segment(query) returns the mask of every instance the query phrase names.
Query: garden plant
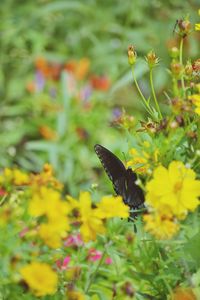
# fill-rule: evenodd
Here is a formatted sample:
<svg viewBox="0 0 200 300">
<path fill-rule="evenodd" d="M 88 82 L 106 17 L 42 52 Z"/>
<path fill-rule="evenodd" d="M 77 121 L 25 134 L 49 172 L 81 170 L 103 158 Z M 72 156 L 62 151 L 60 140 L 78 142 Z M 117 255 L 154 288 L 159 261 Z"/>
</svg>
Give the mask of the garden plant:
<svg viewBox="0 0 200 300">
<path fill-rule="evenodd" d="M 113 80 L 106 74 L 94 72 L 90 59 L 83 56 L 79 59 L 56 60 L 38 54 L 32 63 L 32 72 L 24 82 L 25 95 L 27 99 L 12 106 L 13 97 L 8 87 L 12 84 L 6 68 L 2 76 L 7 84 L 2 92 L 6 99 L 12 99 L 2 105 L 2 129 L 1 137 L 5 142 L 2 149 L 0 184 L 0 300 L 127 300 L 131 299 L 174 300 L 200 300 L 200 96 L 200 57 L 188 55 L 191 42 L 198 46 L 200 24 L 192 21 L 188 15 L 174 21 L 173 40 L 168 48 L 169 59 L 158 57 L 155 50 L 147 51 L 144 58 L 137 51 L 137 42 L 131 41 L 123 58 L 119 65 L 112 60 L 110 70 L 117 73 L 122 62 L 128 66 L 129 82 L 127 102 L 108 105 L 105 99 L 110 97 L 115 89 L 123 94 L 123 82 L 127 77 L 121 81 Z M 121 160 L 126 169 L 130 168 L 135 174 L 135 183 L 144 195 L 144 207 L 135 209 L 129 206 L 120 193 L 116 194 L 93 148 L 95 144 L 101 144 L 107 148 Z M 168 80 L 163 86 L 155 86 L 156 78 L 160 73 L 160 67 Z M 133 111 L 129 106 L 131 98 L 137 98 Z M 71 3 L 74 10 L 80 9 L 67 0 L 66 5 Z M 168 64 L 167 70 L 162 63 L 164 59 Z M 29 35 L 34 41 L 34 31 Z M 55 8 L 51 2 L 50 10 Z M 54 1 L 58 5 L 62 2 Z"/>
</svg>

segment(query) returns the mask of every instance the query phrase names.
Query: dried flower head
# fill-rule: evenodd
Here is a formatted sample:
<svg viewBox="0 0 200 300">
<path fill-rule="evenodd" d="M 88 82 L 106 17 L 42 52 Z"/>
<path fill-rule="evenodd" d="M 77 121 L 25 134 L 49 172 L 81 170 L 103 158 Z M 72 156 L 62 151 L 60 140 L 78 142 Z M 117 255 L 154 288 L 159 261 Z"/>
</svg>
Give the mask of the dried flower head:
<svg viewBox="0 0 200 300">
<path fill-rule="evenodd" d="M 156 66 L 157 66 L 159 62 L 159 58 L 158 58 L 153 50 L 151 50 L 151 52 L 150 50 L 145 58 L 147 62 L 150 69 L 151 69 Z"/>
<path fill-rule="evenodd" d="M 134 65 L 136 61 L 137 55 L 137 54 L 133 45 L 129 45 L 128 48 L 128 61 L 130 65 Z"/>
</svg>

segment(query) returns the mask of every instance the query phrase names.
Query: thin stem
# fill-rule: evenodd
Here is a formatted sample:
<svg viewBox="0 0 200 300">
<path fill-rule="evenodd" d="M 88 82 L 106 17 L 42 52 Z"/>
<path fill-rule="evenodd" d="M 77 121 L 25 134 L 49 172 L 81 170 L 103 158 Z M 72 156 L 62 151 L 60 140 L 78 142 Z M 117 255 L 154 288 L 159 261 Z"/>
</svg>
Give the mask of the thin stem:
<svg viewBox="0 0 200 300">
<path fill-rule="evenodd" d="M 102 263 L 106 253 L 106 248 L 105 248 L 102 254 L 101 259 L 100 259 L 98 264 L 95 270 L 90 277 L 89 280 L 88 284 L 85 290 L 86 295 L 87 294 L 90 288 L 91 284 L 92 284 L 95 277 Z"/>
<path fill-rule="evenodd" d="M 153 113 L 149 105 L 149 104 L 145 98 L 141 90 L 140 89 L 139 85 L 138 84 L 135 76 L 134 69 L 135 68 L 131 67 L 132 72 L 134 81 L 137 89 L 143 101 L 144 106 L 147 111 L 148 111 L 151 116 Z"/>
<path fill-rule="evenodd" d="M 177 80 L 175 77 L 172 77 L 173 91 L 173 92 L 175 96 L 179 96 L 179 92 Z"/>
<path fill-rule="evenodd" d="M 182 36 L 180 42 L 180 46 L 179 53 L 180 51 L 179 57 L 179 61 L 182 66 L 183 64 L 183 42 L 184 40 Z M 185 88 L 184 77 L 182 73 L 181 78 L 181 84 L 183 92 L 183 95 L 185 99 Z"/>
<path fill-rule="evenodd" d="M 161 113 L 159 105 L 157 99 L 155 92 L 153 81 L 153 70 L 151 67 L 150 72 L 150 83 L 153 96 L 154 100 L 157 110 L 157 111 L 159 115 L 161 120 L 163 118 Z"/>
</svg>

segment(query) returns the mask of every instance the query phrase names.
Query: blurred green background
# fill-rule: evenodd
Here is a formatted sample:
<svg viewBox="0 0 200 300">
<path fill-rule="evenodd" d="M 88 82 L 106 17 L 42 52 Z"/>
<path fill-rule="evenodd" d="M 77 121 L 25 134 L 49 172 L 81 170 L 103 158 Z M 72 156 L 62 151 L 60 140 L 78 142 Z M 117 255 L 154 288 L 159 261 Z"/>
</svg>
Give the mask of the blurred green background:
<svg viewBox="0 0 200 300">
<path fill-rule="evenodd" d="M 168 49 L 176 44 L 176 39 L 173 33 L 176 20 L 185 17 L 188 13 L 193 24 L 198 20 L 199 1 L 167 0 L 169 1 L 119 0 L 54 1 L 46 0 L 2 0 L 0 6 L 1 26 L 1 36 L 0 49 L 1 55 L 0 92 L 1 96 L 0 105 L 0 168 L 11 166 L 18 166 L 31 171 L 39 171 L 45 162 L 50 162 L 53 166 L 59 179 L 64 182 L 68 192 L 76 194 L 81 189 L 90 187 L 92 183 L 96 182 L 101 169 L 100 164 L 93 150 L 93 144 L 98 143 L 103 144 L 122 157 L 122 151 L 126 152 L 128 148 L 123 131 L 118 129 L 113 125 L 122 112 L 122 107 L 129 114 L 140 120 L 144 118 L 144 113 L 133 85 L 130 69 L 127 60 L 127 48 L 130 43 L 135 45 L 138 56 L 138 62 L 136 68 L 136 75 L 145 94 L 149 93 L 146 64 L 142 59 L 149 50 L 153 49 L 161 59 L 160 66 L 156 69 L 155 86 L 160 100 L 163 104 L 162 109 L 166 110 L 164 91 L 169 90 L 169 78 L 167 70 L 169 61 Z M 186 50 L 184 60 L 188 57 L 196 58 L 198 53 L 198 39 L 187 40 L 185 46 Z M 104 189 L 108 192 L 109 188 L 105 183 Z"/>
</svg>

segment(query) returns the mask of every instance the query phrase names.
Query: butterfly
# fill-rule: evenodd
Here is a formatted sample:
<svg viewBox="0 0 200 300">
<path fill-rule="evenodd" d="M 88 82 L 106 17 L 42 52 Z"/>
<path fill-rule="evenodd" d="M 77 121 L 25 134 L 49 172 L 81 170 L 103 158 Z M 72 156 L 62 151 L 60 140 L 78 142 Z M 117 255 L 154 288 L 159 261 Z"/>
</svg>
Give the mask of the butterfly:
<svg viewBox="0 0 200 300">
<path fill-rule="evenodd" d="M 138 215 L 133 211 L 139 209 L 144 208 L 144 195 L 143 191 L 136 183 L 137 177 L 135 173 L 129 167 L 127 170 L 121 160 L 110 151 L 104 147 L 98 144 L 94 145 L 94 149 L 102 164 L 107 174 L 113 185 L 116 194 L 122 196 L 124 203 L 129 206 L 131 210 L 130 217 L 134 218 Z"/>
</svg>

